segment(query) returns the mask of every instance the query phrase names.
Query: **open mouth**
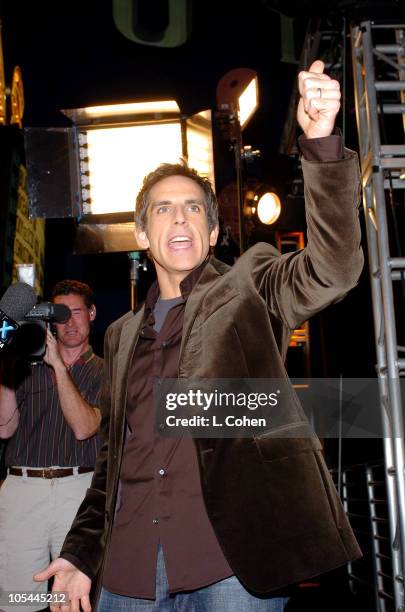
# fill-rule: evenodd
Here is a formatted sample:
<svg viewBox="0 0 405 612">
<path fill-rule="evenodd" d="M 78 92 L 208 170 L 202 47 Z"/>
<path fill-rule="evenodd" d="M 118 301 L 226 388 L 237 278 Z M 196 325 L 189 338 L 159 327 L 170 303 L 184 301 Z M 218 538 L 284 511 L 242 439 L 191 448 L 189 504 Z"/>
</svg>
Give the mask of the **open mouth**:
<svg viewBox="0 0 405 612">
<path fill-rule="evenodd" d="M 192 241 L 190 237 L 182 235 L 183 236 L 176 236 L 170 239 L 168 243 L 169 247 L 172 249 L 176 250 L 180 250 L 185 249 L 191 247 L 192 243 Z"/>
</svg>

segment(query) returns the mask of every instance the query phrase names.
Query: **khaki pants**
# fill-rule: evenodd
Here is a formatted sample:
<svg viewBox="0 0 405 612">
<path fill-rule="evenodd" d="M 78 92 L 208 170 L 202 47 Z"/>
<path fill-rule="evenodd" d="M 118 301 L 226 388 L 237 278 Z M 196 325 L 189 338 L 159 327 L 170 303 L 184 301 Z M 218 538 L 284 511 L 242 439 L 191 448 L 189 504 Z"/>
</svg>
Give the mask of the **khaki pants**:
<svg viewBox="0 0 405 612">
<path fill-rule="evenodd" d="M 33 582 L 32 575 L 47 567 L 50 560 L 59 556 L 60 550 L 81 502 L 91 481 L 93 472 L 83 474 L 51 479 L 8 475 L 0 489 L 0 591 L 34 591 L 38 593 L 48 592 L 47 583 Z M 8 606 L 1 600 L 0 609 L 9 612 L 33 612 L 45 608 L 46 604 L 15 606 Z"/>
</svg>

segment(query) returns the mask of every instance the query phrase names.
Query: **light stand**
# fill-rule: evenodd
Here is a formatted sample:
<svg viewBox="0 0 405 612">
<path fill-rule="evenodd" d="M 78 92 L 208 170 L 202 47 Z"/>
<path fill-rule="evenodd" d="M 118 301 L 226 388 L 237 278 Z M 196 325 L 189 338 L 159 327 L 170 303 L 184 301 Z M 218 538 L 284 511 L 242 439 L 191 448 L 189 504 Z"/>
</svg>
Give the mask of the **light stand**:
<svg viewBox="0 0 405 612">
<path fill-rule="evenodd" d="M 131 307 L 132 310 L 135 310 L 137 303 L 137 284 L 139 280 L 139 270 L 141 267 L 143 271 L 147 271 L 147 259 L 145 258 L 141 260 L 141 251 L 134 251 L 127 254 L 130 261 L 130 285 Z"/>
<path fill-rule="evenodd" d="M 250 160 L 259 155 L 260 151 L 252 151 L 252 147 L 243 147 L 242 140 L 242 131 L 258 107 L 258 82 L 257 73 L 251 69 L 239 68 L 226 73 L 220 80 L 217 87 L 217 95 L 218 117 L 220 125 L 226 139 L 230 141 L 235 160 L 239 237 L 240 254 L 245 251 L 245 237 L 243 220 L 244 212 L 243 177 L 242 160 Z"/>
</svg>

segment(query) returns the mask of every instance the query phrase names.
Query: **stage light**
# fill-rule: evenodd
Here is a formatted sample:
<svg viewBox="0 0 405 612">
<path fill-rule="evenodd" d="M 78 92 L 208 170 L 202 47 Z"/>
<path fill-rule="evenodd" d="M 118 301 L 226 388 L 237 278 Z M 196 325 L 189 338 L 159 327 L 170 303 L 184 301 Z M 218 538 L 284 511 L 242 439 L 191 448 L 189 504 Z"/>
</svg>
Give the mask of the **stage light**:
<svg viewBox="0 0 405 612">
<path fill-rule="evenodd" d="M 217 105 L 220 113 L 231 115 L 234 113 L 238 113 L 239 125 L 240 129 L 244 129 L 259 106 L 259 94 L 258 79 L 256 71 L 246 68 L 238 68 L 230 71 L 223 76 L 220 80 L 217 87 Z M 234 130 L 230 127 L 231 138 L 235 137 Z"/>
<path fill-rule="evenodd" d="M 214 170 L 212 132 L 212 113 L 207 109 L 189 117 L 182 114 L 175 100 L 154 100 L 62 110 L 73 123 L 72 127 L 56 128 L 26 128 L 24 132 L 28 175 L 28 188 L 31 216 L 35 218 L 78 218 L 76 233 L 76 252 L 89 253 L 136 250 L 133 235 L 134 226 L 133 215 L 136 196 L 145 175 L 163 163 L 179 163 L 181 158 L 214 184 Z"/>
<path fill-rule="evenodd" d="M 172 100 L 157 101 L 88 107 L 81 109 L 71 109 L 61 111 L 75 122 L 78 132 L 82 213 L 86 215 L 99 215 L 117 213 L 133 212 L 136 195 L 140 188 L 144 177 L 162 163 L 179 163 L 180 158 L 185 158 L 191 167 L 214 182 L 213 154 L 211 119 L 211 111 L 204 111 L 187 118 L 182 115 L 176 101 Z"/>
<path fill-rule="evenodd" d="M 259 104 L 258 99 L 258 78 L 254 76 L 240 95 L 238 99 L 239 113 L 239 121 L 242 130 L 246 126 L 250 119 L 257 109 Z"/>
<path fill-rule="evenodd" d="M 186 120 L 186 137 L 187 157 L 190 166 L 196 170 L 200 174 L 209 178 L 214 185 L 213 154 L 213 147 L 211 125 L 211 111 L 206 110 L 192 116 Z"/>
<path fill-rule="evenodd" d="M 257 206 L 257 214 L 259 219 L 263 224 L 268 225 L 274 224 L 278 219 L 280 215 L 281 211 L 281 203 L 279 198 L 276 193 L 272 192 L 266 192 L 258 199 Z"/>
<path fill-rule="evenodd" d="M 138 114 L 155 113 L 180 112 L 177 102 L 173 100 L 167 100 L 165 101 L 158 101 L 134 103 L 89 107 L 84 109 L 88 116 L 121 116 L 124 114 Z"/>
<path fill-rule="evenodd" d="M 161 115 L 165 115 L 172 114 L 176 116 L 180 116 L 180 110 L 176 100 L 158 100 L 156 101 L 151 101 L 106 105 L 100 105 L 89 107 L 74 109 L 65 109 L 61 111 L 72 120 L 76 125 L 86 124 L 92 122 L 115 119 L 121 122 L 124 117 L 138 119 L 143 115 L 154 115 L 156 120 Z"/>
<path fill-rule="evenodd" d="M 181 138 L 181 127 L 179 123 L 162 124 L 98 129 L 88 130 L 82 140 L 81 153 L 88 158 L 87 166 L 82 165 L 82 194 L 82 205 L 84 214 L 99 214 L 133 211 L 136 196 L 141 187 L 143 177 L 155 168 L 163 160 L 172 163 L 177 163 L 182 155 Z M 150 147 L 151 143 L 159 143 L 159 147 Z"/>
</svg>

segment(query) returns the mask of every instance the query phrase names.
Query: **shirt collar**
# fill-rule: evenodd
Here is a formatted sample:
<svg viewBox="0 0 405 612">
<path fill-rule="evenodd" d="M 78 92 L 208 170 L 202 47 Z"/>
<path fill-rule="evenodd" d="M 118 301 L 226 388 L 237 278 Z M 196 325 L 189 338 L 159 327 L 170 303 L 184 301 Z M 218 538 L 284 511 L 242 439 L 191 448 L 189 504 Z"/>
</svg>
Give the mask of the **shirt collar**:
<svg viewBox="0 0 405 612">
<path fill-rule="evenodd" d="M 211 257 L 209 253 L 206 258 L 198 267 L 194 269 L 181 281 L 180 286 L 181 297 L 186 301 L 197 282 L 202 272 L 209 261 Z M 160 289 L 157 279 L 151 286 L 148 291 L 145 303 L 146 316 L 153 311 L 157 300 L 160 294 Z"/>
<path fill-rule="evenodd" d="M 75 362 L 73 365 L 78 364 L 83 365 L 89 361 L 93 356 L 93 350 L 91 346 L 89 346 L 87 350 L 83 353 L 80 356 Z"/>
<path fill-rule="evenodd" d="M 181 281 L 180 286 L 181 295 L 184 300 L 187 300 L 192 290 L 196 284 L 202 272 L 210 259 L 209 253 L 206 258 L 198 267 L 193 270 Z"/>
</svg>

